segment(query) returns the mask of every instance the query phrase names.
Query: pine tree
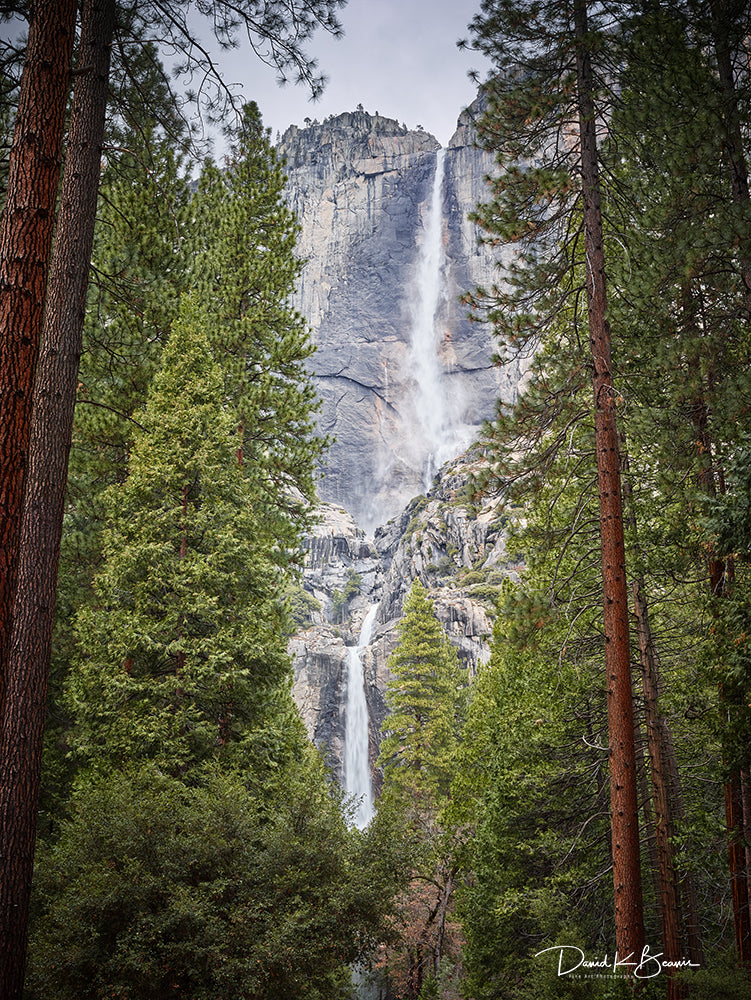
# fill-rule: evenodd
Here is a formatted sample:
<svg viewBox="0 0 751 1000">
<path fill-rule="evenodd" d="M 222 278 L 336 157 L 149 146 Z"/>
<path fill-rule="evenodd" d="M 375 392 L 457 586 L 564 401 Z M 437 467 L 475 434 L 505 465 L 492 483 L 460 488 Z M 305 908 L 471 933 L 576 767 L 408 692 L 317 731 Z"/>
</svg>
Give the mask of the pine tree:
<svg viewBox="0 0 751 1000">
<path fill-rule="evenodd" d="M 480 123 L 480 140 L 495 153 L 502 170 L 492 185 L 494 198 L 477 212 L 476 219 L 490 234 L 489 243 L 517 243 L 518 249 L 504 274 L 508 284 L 469 298 L 477 308 L 484 299 L 484 316 L 493 322 L 502 343 L 502 354 L 532 347 L 568 307 L 586 332 L 590 350 L 581 356 L 591 373 L 599 504 L 599 528 L 603 585 L 604 661 L 609 713 L 612 845 L 617 944 L 620 954 L 641 953 L 644 940 L 630 644 L 619 450 L 604 248 L 599 146 L 605 109 L 602 100 L 605 79 L 615 69 L 613 45 L 608 43 L 607 11 L 581 0 L 535 3 L 486 1 L 472 25 L 476 47 L 493 60 L 495 74 L 486 84 L 489 106 Z"/>
<path fill-rule="evenodd" d="M 7 189 L 0 225 L 0 443 L 0 616 L 0 714 L 2 710 L 6 685 L 5 666 L 18 567 L 18 546 L 31 419 L 32 391 L 42 331 L 49 256 L 51 252 L 69 76 L 75 32 L 75 5 L 68 0 L 63 3 L 50 0 L 35 5 L 20 90 L 8 171 Z"/>
<path fill-rule="evenodd" d="M 643 476 L 676 506 L 675 522 L 696 525 L 695 512 L 703 503 L 700 494 L 717 495 L 723 491 L 723 450 L 745 418 L 749 378 L 748 301 L 749 201 L 743 196 L 745 169 L 737 128 L 743 102 L 729 73 L 729 43 L 739 44 L 748 27 L 746 11 L 712 5 L 670 5 L 635 16 L 628 29 L 629 52 L 642 58 L 630 58 L 622 80 L 623 94 L 614 115 L 615 142 L 611 161 L 620 211 L 617 250 L 611 257 L 615 280 L 624 290 L 613 301 L 613 310 L 627 346 L 620 361 L 625 396 L 629 399 L 629 440 L 645 440 Z M 671 538 L 671 574 L 680 563 L 697 584 L 692 596 L 699 616 L 722 617 L 722 604 L 732 588 L 733 560 L 721 557 L 697 530 Z M 750 932 L 746 871 L 740 848 L 744 828 L 741 769 L 726 776 L 727 815 L 737 946 L 742 959 L 748 959 Z M 701 598 L 702 565 L 710 601 Z M 708 621 L 703 635 L 715 629 Z M 647 484 L 642 492 L 649 505 Z"/>
<path fill-rule="evenodd" d="M 385 963 L 390 979 L 401 983 L 411 1000 L 415 1000 L 435 980 L 445 958 L 458 959 L 456 939 L 451 926 L 461 836 L 444 817 L 450 798 L 450 785 L 455 768 L 459 734 L 466 706 L 466 689 L 457 654 L 435 615 L 433 603 L 417 578 L 405 600 L 403 616 L 398 626 L 400 641 L 387 663 L 391 674 L 385 698 L 390 712 L 383 725 L 385 735 L 381 744 L 379 762 L 385 772 L 378 814 L 402 816 L 416 844 L 411 884 L 401 897 L 401 918 L 405 929 L 398 946 L 387 952 Z"/>
<path fill-rule="evenodd" d="M 381 744 L 379 763 L 384 769 L 384 792 L 412 805 L 417 812 L 437 812 L 448 796 L 457 744 L 457 719 L 461 697 L 461 675 L 456 652 L 435 615 L 432 602 L 419 580 L 415 580 L 404 604 L 404 612 L 398 626 L 400 642 L 387 661 L 391 675 L 385 696 L 389 714 L 383 728 L 386 734 Z"/>
<path fill-rule="evenodd" d="M 113 42 L 116 26 L 124 41 L 134 34 L 139 42 L 159 42 L 187 55 L 178 71 L 190 76 L 198 68 L 217 87 L 221 105 L 230 95 L 202 46 L 196 46 L 193 25 L 188 23 L 186 5 L 177 2 L 155 7 L 126 9 L 114 0 L 91 0 L 83 6 L 78 52 L 81 72 L 76 75 L 69 142 L 55 234 L 54 262 L 49 255 L 56 155 L 69 78 L 66 71 L 73 38 L 64 32 L 57 47 L 48 33 L 41 52 L 30 45 L 27 51 L 28 88 L 21 87 L 27 106 L 47 110 L 44 64 L 55 67 L 55 81 L 48 90 L 55 112 L 39 133 L 45 140 L 58 133 L 46 159 L 54 165 L 44 184 L 48 206 L 36 217 L 41 223 L 38 260 L 19 276 L 20 305 L 8 314 L 21 327 L 28 322 L 27 337 L 2 337 L 3 369 L 20 382 L 2 402 L 18 435 L 12 453 L 0 445 L 0 492 L 5 498 L 0 527 L 8 570 L 0 596 L 0 669 L 5 674 L 5 648 L 12 643 L 17 654 L 7 670 L 10 709 L 2 718 L 3 759 L 10 761 L 4 802 L 0 803 L 0 834 L 3 868 L 0 887 L 13 928 L 4 928 L 0 975 L 12 996 L 19 996 L 22 986 L 25 930 L 35 829 L 34 819 L 43 733 L 43 718 L 66 479 L 96 206 Z M 252 49 L 284 74 L 292 68 L 314 93 L 321 93 L 324 81 L 302 46 L 320 25 L 335 35 L 342 33 L 335 12 L 343 0 L 309 0 L 293 7 L 271 0 L 259 15 L 255 4 L 219 2 L 200 12 L 210 15 L 214 34 L 222 45 L 233 45 L 242 28 Z M 46 4 L 32 10 L 36 26 L 58 28 L 57 15 L 75 16 L 73 5 Z M 6 212 L 7 226 L 0 243 L 8 247 L 25 243 L 23 214 L 14 218 Z M 45 357 L 34 378 L 35 406 L 31 427 L 31 380 L 42 329 L 39 321 L 45 281 L 44 318 Z M 24 467 L 29 439 L 30 468 L 24 493 Z M 26 635 L 30 611 L 35 626 L 33 635 Z M 19 721 L 28 714 L 34 716 L 30 728 Z M 21 588 L 16 583 L 22 573 L 26 574 Z M 28 743 L 23 728 L 34 734 Z M 20 523 L 27 534 L 21 542 Z"/>
<path fill-rule="evenodd" d="M 97 602 L 80 613 L 77 627 L 82 655 L 70 683 L 69 695 L 77 725 L 74 741 L 85 760 L 93 763 L 145 758 L 169 773 L 178 774 L 214 753 L 216 746 L 233 746 L 262 711 L 265 698 L 284 681 L 289 665 L 281 645 L 282 613 L 277 599 L 278 573 L 271 563 L 254 511 L 254 498 L 236 460 L 237 434 L 233 419 L 223 408 L 223 373 L 208 351 L 205 316 L 187 299 L 176 322 L 143 417 L 143 430 L 137 435 L 125 484 L 113 486 L 107 499 L 111 522 L 104 539 L 105 563 L 95 583 Z"/>
<path fill-rule="evenodd" d="M 192 207 L 195 261 L 189 280 L 197 286 L 212 320 L 212 346 L 226 372 L 226 391 L 233 404 L 241 437 L 238 453 L 247 477 L 252 481 L 282 562 L 295 552 L 315 494 L 314 472 L 326 441 L 315 436 L 315 415 L 319 405 L 307 364 L 314 350 L 305 321 L 290 304 L 303 263 L 294 254 L 300 224 L 284 200 L 285 178 L 255 103 L 245 106 L 242 123 L 233 136 L 234 143 L 228 168 L 221 173 L 212 163 L 205 166 Z"/>
<path fill-rule="evenodd" d="M 533 586 L 539 569 L 544 580 L 546 566 L 531 568 L 522 588 L 507 587 L 505 601 L 495 625 L 491 660 L 477 675 L 452 794 L 471 833 L 461 864 L 466 876 L 458 904 L 465 938 L 466 994 L 480 998 L 557 996 L 572 987 L 558 977 L 549 956 L 535 957 L 545 948 L 563 942 L 589 950 L 611 936 L 613 924 L 608 842 L 607 728 L 604 695 L 595 682 L 598 671 L 598 604 L 566 614 L 565 593 L 553 608 Z M 583 995 L 592 995 L 593 983 L 585 983 Z"/>
</svg>

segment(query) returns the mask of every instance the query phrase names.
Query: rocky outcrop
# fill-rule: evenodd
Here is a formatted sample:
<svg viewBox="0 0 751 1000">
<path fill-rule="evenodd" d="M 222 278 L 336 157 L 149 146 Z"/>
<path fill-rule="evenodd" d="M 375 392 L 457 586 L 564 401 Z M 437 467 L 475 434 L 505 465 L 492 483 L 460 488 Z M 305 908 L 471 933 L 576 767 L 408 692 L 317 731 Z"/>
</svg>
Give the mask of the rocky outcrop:
<svg viewBox="0 0 751 1000">
<path fill-rule="evenodd" d="M 357 524 L 348 512 L 331 504 L 322 503 L 319 509 L 320 520 L 305 541 L 306 556 L 305 589 L 316 599 L 322 610 L 312 615 L 312 623 L 321 624 L 332 622 L 340 626 L 352 619 L 353 612 L 361 612 L 375 602 L 383 587 L 383 573 L 380 556 L 373 542 Z M 347 631 L 348 642 L 357 638 Z"/>
<path fill-rule="evenodd" d="M 286 162 L 288 200 L 302 224 L 298 251 L 305 262 L 296 305 L 308 322 L 318 351 L 311 362 L 321 401 L 320 430 L 335 437 L 328 454 L 320 486 L 321 497 L 347 509 L 369 531 L 400 511 L 412 497 L 424 490 L 425 467 L 433 446 L 427 442 L 415 410 L 415 358 L 412 346 L 419 260 L 431 206 L 439 143 L 425 131 L 410 131 L 391 119 L 358 111 L 335 116 L 302 129 L 292 126 L 283 136 L 278 150 Z M 492 156 L 474 147 L 471 112 L 466 113 L 445 154 L 445 171 L 441 199 L 441 239 L 445 254 L 439 264 L 441 291 L 435 315 L 435 351 L 440 382 L 436 401 L 449 405 L 445 441 L 457 440 L 457 452 L 468 444 L 499 398 L 513 399 L 521 372 L 516 364 L 502 370 L 492 365 L 493 343 L 488 327 L 469 321 L 458 296 L 478 284 L 488 284 L 494 271 L 493 257 L 479 242 L 466 214 L 486 196 L 484 177 L 493 170 Z"/>
<path fill-rule="evenodd" d="M 345 725 L 342 694 L 346 686 L 347 648 L 343 638 L 330 627 L 319 624 L 298 633 L 289 643 L 288 650 L 294 661 L 294 677 L 292 693 L 309 736 L 322 752 L 330 767 L 341 781 L 341 763 L 343 756 Z"/>
<path fill-rule="evenodd" d="M 389 677 L 387 661 L 397 642 L 403 601 L 416 577 L 429 591 L 437 615 L 471 678 L 489 657 L 493 618 L 504 577 L 516 578 L 520 566 L 505 550 L 505 517 L 495 501 L 489 499 L 477 509 L 466 502 L 467 478 L 483 464 L 483 457 L 475 450 L 442 468 L 428 494 L 415 498 L 401 514 L 379 529 L 374 540 L 367 537 L 345 510 L 326 503 L 321 507 L 321 520 L 306 544 L 305 587 L 321 609 L 290 643 L 295 675 L 293 692 L 311 738 L 321 747 L 334 771 L 341 779 L 348 650 L 356 644 L 367 609 L 377 604 L 376 626 L 370 643 L 362 653 L 370 722 L 370 755 L 374 776 L 380 743 L 380 730 L 387 713 L 385 693 Z"/>
</svg>

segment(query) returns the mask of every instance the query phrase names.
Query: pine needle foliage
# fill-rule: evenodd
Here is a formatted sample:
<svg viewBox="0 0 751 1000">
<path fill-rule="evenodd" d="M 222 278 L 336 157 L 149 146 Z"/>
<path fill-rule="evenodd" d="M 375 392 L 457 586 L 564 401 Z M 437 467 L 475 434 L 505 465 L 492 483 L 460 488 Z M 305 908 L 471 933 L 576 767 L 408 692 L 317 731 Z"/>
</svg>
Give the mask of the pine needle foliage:
<svg viewBox="0 0 751 1000">
<path fill-rule="evenodd" d="M 178 774 L 214 753 L 216 746 L 235 743 L 259 711 L 265 695 L 285 680 L 288 664 L 279 640 L 282 628 L 277 575 L 259 531 L 253 493 L 236 459 L 238 428 L 224 406 L 224 374 L 209 352 L 205 315 L 190 298 L 185 300 L 162 359 L 135 442 L 125 483 L 113 486 L 105 498 L 110 520 L 104 539 L 105 563 L 95 582 L 97 602 L 79 613 L 77 631 L 81 653 L 67 694 L 77 722 L 74 743 L 88 762 L 98 765 L 130 759 L 151 760 L 167 773 Z"/>
<path fill-rule="evenodd" d="M 386 734 L 381 744 L 380 763 L 384 770 L 384 794 L 412 803 L 416 811 L 430 811 L 444 803 L 448 795 L 457 743 L 457 720 L 460 709 L 462 680 L 457 655 L 435 614 L 432 602 L 419 580 L 415 580 L 404 604 L 403 616 L 398 625 L 400 643 L 389 658 L 388 665 L 391 677 L 387 687 L 386 699 L 390 712 L 384 724 Z"/>
<path fill-rule="evenodd" d="M 308 365 L 314 350 L 305 321 L 291 304 L 302 265 L 294 253 L 300 225 L 283 197 L 286 179 L 254 102 L 245 107 L 243 121 L 233 137 L 231 156 L 224 171 L 206 163 L 193 201 L 194 263 L 189 277 L 211 318 L 210 336 L 213 352 L 225 370 L 225 391 L 241 433 L 238 448 L 246 477 L 254 482 L 255 493 L 282 562 L 294 557 L 315 491 L 314 471 L 327 442 L 315 435 L 315 418 L 319 405 Z"/>
</svg>

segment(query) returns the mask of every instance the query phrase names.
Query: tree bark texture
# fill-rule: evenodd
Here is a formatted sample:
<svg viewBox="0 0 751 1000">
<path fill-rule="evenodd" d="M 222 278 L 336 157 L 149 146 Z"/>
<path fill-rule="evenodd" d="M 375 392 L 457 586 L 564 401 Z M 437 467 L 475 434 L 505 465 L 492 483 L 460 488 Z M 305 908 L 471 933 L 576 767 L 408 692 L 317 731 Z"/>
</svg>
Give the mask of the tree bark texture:
<svg viewBox="0 0 751 1000">
<path fill-rule="evenodd" d="M 740 964 L 746 966 L 751 963 L 751 924 L 749 920 L 749 898 L 748 881 L 746 873 L 746 853 L 743 841 L 744 835 L 744 819 L 741 774 L 735 771 L 725 783 L 725 803 L 729 861 L 736 941 Z"/>
<path fill-rule="evenodd" d="M 585 244 L 587 304 L 592 361 L 604 603 L 605 660 L 607 680 L 611 821 L 616 941 L 619 958 L 641 957 L 644 941 L 633 702 L 630 661 L 629 620 L 619 454 L 611 358 L 611 343 L 608 319 L 592 65 L 588 50 L 587 0 L 574 0 L 579 126 Z"/>
<path fill-rule="evenodd" d="M 111 43 L 116 15 L 116 0 L 89 0 L 84 4 L 79 59 L 45 313 L 43 342 L 36 376 L 26 492 L 22 520 L 17 595 L 8 660 L 8 689 L 0 736 L 0 953 L 2 964 L 0 995 L 6 1000 L 21 998 L 24 968 L 52 628 L 67 473 L 89 269 L 92 251 L 107 98 Z"/>
<path fill-rule="evenodd" d="M 76 4 L 73 0 L 39 0 L 32 4 L 30 27 L 10 157 L 6 202 L 0 222 L 0 714 L 4 700 L 6 652 L 9 640 L 18 567 L 18 548 L 31 419 L 33 384 L 41 337 L 60 171 L 60 161 L 75 28 Z"/>
<path fill-rule="evenodd" d="M 655 822 L 657 873 L 664 952 L 668 960 L 678 962 L 683 956 L 683 927 L 679 883 L 674 857 L 673 840 L 678 812 L 673 796 L 680 797 L 680 789 L 674 785 L 673 775 L 677 776 L 677 765 L 674 759 L 674 748 L 669 724 L 658 708 L 661 689 L 659 656 L 651 626 L 648 600 L 643 575 L 638 573 L 632 583 L 633 603 L 639 651 L 647 742 Z M 628 468 L 628 457 L 624 446 L 622 489 L 625 519 L 631 533 L 637 557 L 641 557 L 636 514 Z M 668 980 L 668 1000 L 676 1000 L 682 993 L 670 974 Z M 620 436 L 622 445 L 626 436 Z"/>
<path fill-rule="evenodd" d="M 643 580 L 637 578 L 633 584 L 633 596 L 636 619 L 644 700 L 644 707 L 653 801 L 656 821 L 655 828 L 659 878 L 660 904 L 664 954 L 669 961 L 678 962 L 684 957 L 679 888 L 674 859 L 673 840 L 675 832 L 674 813 L 670 796 L 669 769 L 666 758 L 667 747 L 664 732 L 667 722 L 660 714 L 658 705 L 659 687 L 658 657 L 650 624 L 648 607 Z M 668 1000 L 677 1000 L 686 993 L 676 982 L 672 970 L 668 970 Z"/>
<path fill-rule="evenodd" d="M 729 36 L 730 14 L 722 0 L 712 0 L 711 7 L 712 33 L 719 80 L 724 103 L 725 141 L 733 202 L 747 209 L 751 200 L 748 177 L 748 166 L 744 155 L 740 112 Z M 748 809 L 744 813 L 743 805 L 741 772 L 735 772 L 727 782 L 725 790 L 726 818 L 729 843 L 729 856 L 736 939 L 740 962 L 745 966 L 751 965 L 751 904 L 749 887 L 748 852 L 743 846 L 743 841 L 748 839 Z M 713 596 L 724 595 L 727 571 L 721 562 L 714 560 L 714 566 L 710 562 L 710 582 Z M 741 265 L 746 312 L 751 316 L 751 262 L 745 253 L 741 259 Z"/>
</svg>

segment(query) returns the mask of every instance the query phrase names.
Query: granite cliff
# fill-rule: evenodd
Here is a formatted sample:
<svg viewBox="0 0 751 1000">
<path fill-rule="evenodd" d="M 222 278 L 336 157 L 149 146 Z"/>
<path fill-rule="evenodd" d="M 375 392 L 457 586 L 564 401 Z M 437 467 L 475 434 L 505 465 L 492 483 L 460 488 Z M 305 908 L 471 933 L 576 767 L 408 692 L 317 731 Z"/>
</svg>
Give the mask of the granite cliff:
<svg viewBox="0 0 751 1000">
<path fill-rule="evenodd" d="M 506 552 L 505 518 L 497 501 L 489 499 L 477 510 L 465 500 L 467 478 L 482 459 L 472 450 L 441 469 L 427 494 L 415 497 L 399 515 L 368 537 L 346 510 L 327 503 L 321 506 L 321 521 L 307 541 L 304 587 L 311 600 L 307 607 L 307 620 L 288 646 L 294 662 L 294 695 L 311 738 L 323 751 L 335 773 L 342 778 L 348 651 L 356 641 L 367 610 L 375 604 L 378 609 L 371 641 L 362 654 L 370 725 L 369 739 L 371 766 L 378 785 L 377 761 L 382 724 L 387 712 L 384 695 L 388 678 L 387 660 L 398 640 L 397 628 L 404 599 L 416 577 L 429 590 L 437 615 L 471 680 L 480 664 L 487 661 L 494 613 L 504 578 L 516 578 L 520 566 L 513 555 Z"/>
<path fill-rule="evenodd" d="M 464 502 L 466 481 L 481 455 L 470 447 L 499 399 L 514 400 L 523 371 L 518 364 L 495 367 L 490 329 L 469 319 L 459 297 L 472 287 L 492 284 L 497 265 L 467 215 L 486 195 L 486 178 L 495 168 L 491 157 L 476 147 L 472 120 L 481 108 L 479 100 L 461 115 L 455 134 L 444 151 L 430 134 L 360 110 L 287 130 L 278 147 L 286 163 L 288 200 L 301 222 L 300 255 L 305 260 L 296 305 L 310 325 L 317 351 L 311 363 L 322 404 L 319 429 L 334 438 L 320 482 L 321 521 L 308 539 L 303 591 L 298 596 L 300 630 L 289 643 L 295 670 L 294 695 L 311 737 L 324 751 L 335 773 L 342 779 L 349 658 L 368 610 L 377 605 L 375 629 L 361 654 L 369 716 L 370 768 L 378 787 L 377 757 L 386 709 L 387 660 L 396 643 L 404 598 L 416 577 L 429 589 L 437 614 L 471 678 L 488 656 L 495 604 L 503 578 L 517 571 L 505 550 L 504 518 L 493 501 L 477 511 Z"/>
<path fill-rule="evenodd" d="M 278 150 L 286 162 L 288 200 L 301 222 L 300 255 L 306 260 L 296 305 L 308 321 L 318 350 L 312 362 L 322 405 L 320 430 L 334 436 L 320 484 L 321 497 L 346 509 L 369 531 L 398 513 L 412 497 L 424 491 L 441 463 L 461 452 L 475 437 L 483 420 L 491 417 L 496 399 L 513 399 L 521 373 L 517 366 L 495 368 L 491 335 L 484 325 L 470 322 L 458 297 L 469 289 L 491 281 L 495 263 L 487 249 L 478 244 L 476 229 L 466 216 L 485 195 L 485 176 L 493 170 L 492 156 L 475 147 L 471 108 L 464 112 L 446 151 L 424 130 L 409 131 L 396 121 L 360 110 L 285 131 Z"/>
</svg>

